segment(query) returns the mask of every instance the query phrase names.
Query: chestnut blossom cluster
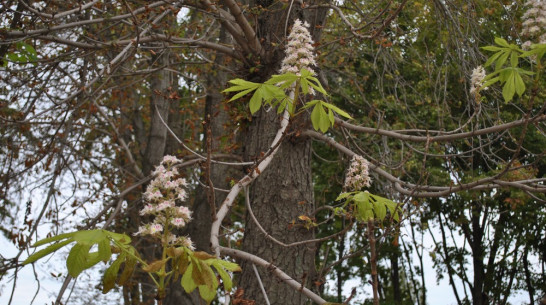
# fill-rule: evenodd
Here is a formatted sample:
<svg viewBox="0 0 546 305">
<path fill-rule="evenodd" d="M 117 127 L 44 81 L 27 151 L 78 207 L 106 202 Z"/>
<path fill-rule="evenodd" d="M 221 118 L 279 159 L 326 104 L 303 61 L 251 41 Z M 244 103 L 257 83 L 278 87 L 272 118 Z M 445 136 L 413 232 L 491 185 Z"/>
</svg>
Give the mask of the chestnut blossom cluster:
<svg viewBox="0 0 546 305">
<path fill-rule="evenodd" d="M 481 90 L 485 90 L 488 88 L 481 88 L 484 82 L 486 75 L 485 69 L 480 65 L 474 69 L 473 70 L 471 76 L 471 85 L 470 94 L 476 94 L 477 91 Z"/>
<path fill-rule="evenodd" d="M 186 206 L 177 206 L 177 204 L 185 200 L 187 196 L 185 189 L 187 183 L 185 179 L 179 177 L 179 173 L 175 165 L 181 161 L 173 156 L 165 156 L 160 164 L 155 169 L 152 173 L 155 177 L 147 187 L 143 195 L 146 204 L 139 212 L 142 217 L 148 215 L 153 217 L 153 222 L 140 226 L 138 231 L 133 235 L 151 235 L 160 238 L 163 243 L 175 246 L 184 246 L 194 250 L 193 242 L 187 237 L 179 237 L 172 233 L 174 229 L 184 227 L 191 219 L 191 212 Z"/>
<path fill-rule="evenodd" d="M 359 155 L 354 155 L 351 160 L 351 163 L 346 175 L 344 186 L 345 190 L 352 190 L 356 191 L 361 189 L 366 186 L 369 187 L 371 183 L 371 179 L 369 175 L 369 163 L 366 159 Z"/>
<path fill-rule="evenodd" d="M 528 7 L 522 18 L 522 36 L 529 38 L 523 45 L 524 48 L 528 48 L 533 43 L 546 44 L 546 0 L 529 0 L 525 3 Z"/>
<path fill-rule="evenodd" d="M 309 25 L 307 22 L 303 23 L 298 19 L 296 19 L 288 37 L 288 41 L 285 52 L 287 56 L 283 59 L 280 71 L 281 74 L 286 73 L 292 73 L 297 74 L 304 68 L 312 73 L 314 73 L 312 66 L 316 65 L 315 57 L 314 54 L 313 41 L 308 30 Z"/>
</svg>

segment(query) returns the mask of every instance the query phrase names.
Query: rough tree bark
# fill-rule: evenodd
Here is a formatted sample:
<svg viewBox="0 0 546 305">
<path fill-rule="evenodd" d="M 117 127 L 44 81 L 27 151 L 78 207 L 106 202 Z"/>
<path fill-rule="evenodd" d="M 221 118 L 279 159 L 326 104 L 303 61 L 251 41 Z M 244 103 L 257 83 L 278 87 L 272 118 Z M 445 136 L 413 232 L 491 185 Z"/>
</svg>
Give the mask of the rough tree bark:
<svg viewBox="0 0 546 305">
<path fill-rule="evenodd" d="M 301 215 L 310 215 L 314 209 L 314 203 L 311 170 L 311 139 L 298 137 L 296 130 L 306 125 L 305 121 L 291 123 L 291 127 L 274 159 L 267 169 L 250 187 L 250 203 L 257 219 L 266 231 L 275 238 L 285 243 L 289 243 L 314 238 L 314 230 L 305 228 L 297 219 Z M 262 69 L 253 81 L 263 81 L 273 74 L 277 73 L 284 55 L 283 48 L 274 45 L 283 45 L 288 29 L 284 25 L 289 12 L 289 27 L 296 18 L 309 21 L 314 38 L 317 42 L 320 33 L 317 29 L 323 24 L 326 14 L 321 10 L 312 11 L 313 16 L 304 16 L 300 5 L 295 3 L 290 12 L 280 9 L 281 5 L 271 5 L 265 1 L 256 1 L 255 5 L 260 5 L 265 8 L 258 18 L 258 35 L 267 56 L 261 59 Z M 315 244 L 310 244 L 287 248 L 277 244 L 266 238 L 249 217 L 247 217 L 242 250 L 255 254 L 277 266 L 293 278 L 301 282 L 302 286 L 308 286 L 315 278 Z M 274 110 L 269 111 L 262 109 L 252 120 L 244 138 L 245 142 L 243 147 L 245 160 L 257 160 L 269 147 L 279 125 L 279 117 Z M 271 304 L 303 304 L 306 300 L 299 292 L 289 288 L 272 276 L 267 270 L 259 269 L 260 278 Z M 256 304 L 266 304 L 258 279 L 251 263 L 242 262 L 243 271 L 239 280 L 239 287 L 244 289 L 246 299 L 256 300 Z"/>
</svg>

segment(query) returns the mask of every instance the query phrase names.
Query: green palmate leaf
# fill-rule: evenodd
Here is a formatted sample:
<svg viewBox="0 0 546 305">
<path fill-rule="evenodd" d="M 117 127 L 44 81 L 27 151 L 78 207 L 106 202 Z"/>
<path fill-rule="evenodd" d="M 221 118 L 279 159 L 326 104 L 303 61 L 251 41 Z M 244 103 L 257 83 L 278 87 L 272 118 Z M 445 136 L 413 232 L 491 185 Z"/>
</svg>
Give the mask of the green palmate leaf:
<svg viewBox="0 0 546 305">
<path fill-rule="evenodd" d="M 121 253 L 108 269 L 106 269 L 104 274 L 103 281 L 103 293 L 106 293 L 115 287 L 115 283 L 119 270 L 121 263 L 125 261 L 126 255 L 125 253 Z"/>
<path fill-rule="evenodd" d="M 36 247 L 49 243 L 72 237 L 76 232 L 71 232 L 73 233 L 66 233 L 51 237 L 43 239 L 39 241 L 32 245 L 32 247 Z"/>
<path fill-rule="evenodd" d="M 56 251 L 61 248 L 73 242 L 74 241 L 71 237 L 70 239 L 60 242 L 51 245 L 46 248 L 39 251 L 33 254 L 26 259 L 23 263 L 23 265 L 29 264 L 32 263 L 41 258 Z"/>
<path fill-rule="evenodd" d="M 309 77 L 307 78 L 309 81 L 309 85 L 315 89 L 317 91 L 323 94 L 324 95 L 328 95 L 326 91 L 322 86 L 318 80 L 317 78 L 313 77 Z"/>
<path fill-rule="evenodd" d="M 70 275 L 75 278 L 84 270 L 86 269 L 88 263 L 89 253 L 91 246 L 90 244 L 82 244 L 78 243 L 73 246 L 68 256 L 66 263 L 67 268 Z"/>
<path fill-rule="evenodd" d="M 193 264 L 190 264 L 184 273 L 181 280 L 181 284 L 184 289 L 186 293 L 190 293 L 197 288 L 197 286 L 193 279 L 192 275 L 193 271 Z"/>
</svg>

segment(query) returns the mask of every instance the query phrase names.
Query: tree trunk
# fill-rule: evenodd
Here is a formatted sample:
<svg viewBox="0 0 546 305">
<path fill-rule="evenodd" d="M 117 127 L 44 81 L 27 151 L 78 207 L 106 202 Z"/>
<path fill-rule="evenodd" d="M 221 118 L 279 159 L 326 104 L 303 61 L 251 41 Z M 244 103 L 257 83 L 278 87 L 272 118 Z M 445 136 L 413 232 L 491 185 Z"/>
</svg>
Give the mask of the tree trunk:
<svg viewBox="0 0 546 305">
<path fill-rule="evenodd" d="M 311 171 L 311 140 L 292 135 L 285 138 L 272 162 L 250 187 L 250 203 L 257 219 L 268 234 L 283 242 L 288 243 L 314 238 L 314 231 L 305 227 L 298 220 L 298 216 L 311 214 L 314 209 L 313 189 Z M 315 277 L 315 260 L 316 244 L 310 244 L 293 247 L 284 247 L 266 238 L 253 221 L 247 216 L 243 246 L 243 250 L 259 256 L 280 268 L 303 286 L 307 286 Z M 264 81 L 279 70 L 284 53 L 283 49 L 275 45 L 282 45 L 289 31 L 285 26 L 288 10 L 281 8 L 281 2 L 274 8 L 266 1 L 256 1 L 263 7 L 270 7 L 259 15 L 257 31 L 266 55 L 261 62 L 264 68 L 251 80 Z M 268 270 L 258 269 L 260 278 L 258 279 L 251 263 L 242 262 L 242 272 L 238 286 L 244 289 L 244 298 L 256 300 L 256 304 L 267 304 L 260 286 L 264 287 L 270 304 L 296 305 L 305 303 L 305 298 L 297 291 L 290 288 L 273 276 Z M 245 160 L 257 160 L 267 151 L 279 127 L 279 117 L 274 110 L 266 111 L 262 108 L 253 118 L 244 138 L 243 148 Z M 326 17 L 325 10 L 313 10 L 310 29 L 314 39 L 318 41 L 320 28 Z M 295 4 L 290 11 L 288 27 L 296 17 L 305 21 L 300 5 Z M 299 125 L 292 122 L 291 126 Z"/>
<path fill-rule="evenodd" d="M 314 238 L 314 230 L 303 227 L 297 220 L 299 215 L 308 215 L 314 210 L 314 205 L 310 158 L 311 146 L 310 139 L 294 138 L 285 139 L 271 164 L 251 186 L 250 193 L 251 206 L 257 219 L 265 230 L 275 238 L 285 243 L 289 243 Z M 255 254 L 277 266 L 293 278 L 306 286 L 315 273 L 315 249 L 313 244 L 287 248 L 281 246 L 266 238 L 251 219 L 247 216 L 243 247 L 245 251 Z M 278 127 L 279 118 L 275 111 L 266 112 L 261 110 L 259 118 L 253 120 L 252 125 L 246 138 L 245 154 L 250 161 L 260 157 L 261 152 L 266 152 Z M 297 291 L 291 289 L 274 277 L 266 270 L 260 269 L 261 282 L 265 288 L 270 304 L 301 304 L 305 302 L 305 298 Z M 256 300 L 256 304 L 266 304 L 253 268 L 250 263 L 243 262 L 242 266 L 243 270 L 240 280 L 240 285 L 245 291 L 245 298 Z"/>
<path fill-rule="evenodd" d="M 472 251 L 473 263 L 474 279 L 472 292 L 473 300 L 473 305 L 482 305 L 487 303 L 483 292 L 484 282 L 484 261 L 483 263 L 484 251 L 482 242 L 483 236 L 483 229 L 480 223 L 480 217 L 482 214 L 482 209 L 479 202 L 472 201 L 472 214 L 471 218 L 472 228 L 472 242 L 471 247 Z"/>
</svg>

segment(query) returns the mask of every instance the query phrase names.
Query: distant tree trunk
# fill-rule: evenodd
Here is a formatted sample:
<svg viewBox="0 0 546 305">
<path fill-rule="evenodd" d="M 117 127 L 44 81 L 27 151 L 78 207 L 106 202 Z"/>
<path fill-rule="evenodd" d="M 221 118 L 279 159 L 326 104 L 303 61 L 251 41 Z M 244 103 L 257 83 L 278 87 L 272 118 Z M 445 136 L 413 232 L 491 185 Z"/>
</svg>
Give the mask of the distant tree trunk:
<svg viewBox="0 0 546 305">
<path fill-rule="evenodd" d="M 195 244 L 196 250 L 210 252 L 210 233 L 214 210 L 213 206 L 218 207 L 224 199 L 224 193 L 217 191 L 212 191 L 210 187 L 229 189 L 229 181 L 226 180 L 234 170 L 227 165 L 203 163 L 201 167 L 203 171 L 200 181 L 203 185 L 199 184 L 195 193 L 195 200 L 192 207 L 193 220 L 188 224 L 187 233 Z M 214 61 L 215 65 L 207 75 L 206 82 L 206 100 L 204 117 L 203 132 L 204 136 L 203 145 L 207 154 L 222 153 L 221 148 L 220 136 L 225 135 L 225 126 L 229 121 L 229 116 L 224 107 L 224 96 L 221 92 L 227 82 L 227 73 L 221 66 L 225 65 L 225 56 L 218 51 Z M 190 295 L 185 293 L 179 282 L 174 282 L 167 292 L 167 296 L 163 301 L 163 305 L 177 305 L 181 304 L 188 305 L 192 304 L 197 305 L 204 304 L 197 290 Z M 219 42 L 226 42 L 227 38 L 224 29 L 220 29 Z"/>
<path fill-rule="evenodd" d="M 474 274 L 473 279 L 474 280 L 472 292 L 473 300 L 473 305 L 484 305 L 487 301 L 483 292 L 484 282 L 484 261 L 483 263 L 484 251 L 482 242 L 483 236 L 483 227 L 481 226 L 480 219 L 482 215 L 482 208 L 479 203 L 472 201 L 472 214 L 471 218 L 472 228 L 472 241 L 471 245 L 473 261 L 473 270 Z"/>
<path fill-rule="evenodd" d="M 166 69 L 160 69 L 150 76 L 150 104 L 151 124 L 142 163 L 144 175 L 149 175 L 160 162 L 165 154 L 165 150 L 167 141 L 167 128 L 161 118 L 167 123 L 169 119 L 170 105 L 169 94 L 171 89 L 176 87 L 173 74 Z M 146 273 L 140 273 L 136 277 L 128 286 L 124 288 L 124 298 L 126 302 L 129 301 L 131 305 L 146 305 L 155 303 L 156 289 Z M 137 245 L 143 258 L 148 261 L 153 261 L 159 254 L 155 243 L 146 239 L 142 239 Z M 139 215 L 139 211 L 145 203 L 141 200 L 138 205 L 131 209 L 129 213 L 131 232 L 135 232 L 142 220 Z M 157 54 L 152 57 L 152 66 L 166 67 L 170 65 L 169 49 L 165 48 L 163 52 Z"/>
<path fill-rule="evenodd" d="M 399 262 L 399 251 L 398 249 L 394 249 L 392 254 L 391 257 L 391 267 L 392 269 L 391 274 L 391 278 L 393 286 L 393 299 L 396 304 L 400 304 L 402 301 L 400 283 Z"/>
</svg>

